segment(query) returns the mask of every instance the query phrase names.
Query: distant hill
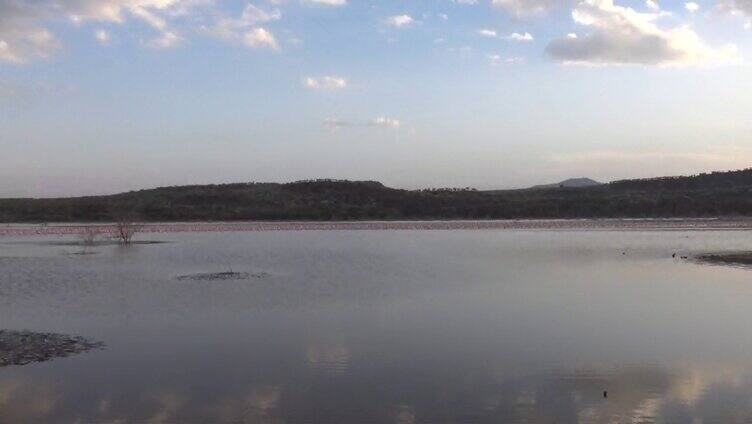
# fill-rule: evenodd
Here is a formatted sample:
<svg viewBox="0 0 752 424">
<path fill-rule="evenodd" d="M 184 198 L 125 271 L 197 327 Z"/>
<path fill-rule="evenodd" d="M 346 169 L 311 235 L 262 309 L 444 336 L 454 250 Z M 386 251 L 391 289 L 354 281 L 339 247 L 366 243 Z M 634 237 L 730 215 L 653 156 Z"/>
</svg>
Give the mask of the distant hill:
<svg viewBox="0 0 752 424">
<path fill-rule="evenodd" d="M 581 177 L 583 178 L 573 178 L 562 181 L 558 183 L 551 184 L 537 185 L 530 188 L 532 189 L 541 189 L 564 188 L 575 188 L 590 187 L 602 185 L 602 183 L 596 181 L 589 178 Z"/>
<path fill-rule="evenodd" d="M 60 222 L 111 221 L 121 216 L 146 221 L 345 220 L 483 219 L 639 217 L 693 217 L 752 216 L 752 169 L 707 173 L 690 176 L 627 180 L 601 184 L 585 179 L 577 179 L 566 189 L 479 191 L 468 188 L 444 188 L 417 190 L 394 189 L 373 181 L 314 180 L 285 183 L 247 183 L 167 187 L 103 196 L 49 199 L 0 199 L 0 222 Z"/>
</svg>

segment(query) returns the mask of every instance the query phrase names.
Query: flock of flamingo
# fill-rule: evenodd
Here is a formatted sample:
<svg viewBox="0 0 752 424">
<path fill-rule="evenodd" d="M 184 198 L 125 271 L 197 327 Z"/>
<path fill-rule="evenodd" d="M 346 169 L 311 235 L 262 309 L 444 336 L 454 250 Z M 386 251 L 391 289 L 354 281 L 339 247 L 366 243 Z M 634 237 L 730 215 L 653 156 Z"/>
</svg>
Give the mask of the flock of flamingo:
<svg viewBox="0 0 752 424">
<path fill-rule="evenodd" d="M 151 223 L 139 224 L 139 233 L 217 232 L 295 231 L 368 230 L 476 230 L 499 229 L 550 229 L 573 230 L 581 229 L 628 230 L 694 229 L 701 230 L 719 230 L 752 229 L 752 220 L 746 219 L 583 219 L 581 220 L 490 220 L 468 221 L 358 221 L 336 222 L 222 222 L 200 223 Z M 0 236 L 75 235 L 94 230 L 102 234 L 112 233 L 115 228 L 113 224 L 0 224 Z"/>
</svg>

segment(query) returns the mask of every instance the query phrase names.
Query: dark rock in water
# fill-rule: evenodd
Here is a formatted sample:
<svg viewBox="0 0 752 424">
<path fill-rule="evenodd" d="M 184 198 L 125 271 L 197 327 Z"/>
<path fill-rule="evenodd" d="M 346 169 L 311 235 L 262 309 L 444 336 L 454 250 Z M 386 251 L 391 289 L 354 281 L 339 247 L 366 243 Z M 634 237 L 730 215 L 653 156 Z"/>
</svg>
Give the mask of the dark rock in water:
<svg viewBox="0 0 752 424">
<path fill-rule="evenodd" d="M 220 272 L 218 273 L 202 273 L 179 276 L 176 278 L 181 281 L 185 280 L 200 281 L 213 281 L 236 280 L 261 279 L 269 276 L 270 275 L 264 272 L 259 273 L 237 272 Z"/>
<path fill-rule="evenodd" d="M 38 333 L 23 331 L 0 330 L 0 367 L 15 365 L 24 365 L 34 362 L 42 362 L 60 357 L 65 357 L 82 353 L 94 349 L 103 349 L 105 344 L 90 341 L 84 338 L 52 333 Z"/>
<path fill-rule="evenodd" d="M 729 253 L 708 254 L 697 256 L 696 260 L 700 262 L 719 264 L 730 265 L 752 266 L 752 252 L 727 252 Z M 682 255 L 682 259 L 686 259 L 688 258 Z"/>
</svg>

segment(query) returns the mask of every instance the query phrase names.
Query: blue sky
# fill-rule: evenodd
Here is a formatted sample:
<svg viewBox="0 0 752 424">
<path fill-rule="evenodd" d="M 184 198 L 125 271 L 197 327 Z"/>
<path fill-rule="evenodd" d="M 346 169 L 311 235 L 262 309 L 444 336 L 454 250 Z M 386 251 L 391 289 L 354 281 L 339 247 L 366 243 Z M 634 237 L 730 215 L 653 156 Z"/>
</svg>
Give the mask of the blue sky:
<svg viewBox="0 0 752 424">
<path fill-rule="evenodd" d="M 189 0 L 0 0 L 0 197 L 98 194 L 167 185 L 245 181 L 283 181 L 323 177 L 378 180 L 395 187 L 471 186 L 481 188 L 512 188 L 582 176 L 605 180 L 749 167 L 752 159 L 752 72 L 749 66 L 752 0 L 674 2 L 590 0 L 435 0 L 431 1 L 281 0 L 231 1 Z"/>
</svg>

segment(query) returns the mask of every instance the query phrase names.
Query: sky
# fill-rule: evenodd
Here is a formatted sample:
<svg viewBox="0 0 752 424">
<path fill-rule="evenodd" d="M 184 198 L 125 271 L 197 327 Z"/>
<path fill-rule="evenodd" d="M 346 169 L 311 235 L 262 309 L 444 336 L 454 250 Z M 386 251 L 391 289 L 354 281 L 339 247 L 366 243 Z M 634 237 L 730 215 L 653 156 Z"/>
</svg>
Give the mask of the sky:
<svg viewBox="0 0 752 424">
<path fill-rule="evenodd" d="M 0 197 L 52 197 L 104 194 L 169 185 L 332 178 L 381 181 L 389 186 L 405 188 L 444 187 L 515 188 L 588 176 L 601 181 L 746 168 L 752 165 L 752 0 L 642 1 L 622 0 L 269 0 L 237 1 L 205 0 L 0 0 Z"/>
</svg>

